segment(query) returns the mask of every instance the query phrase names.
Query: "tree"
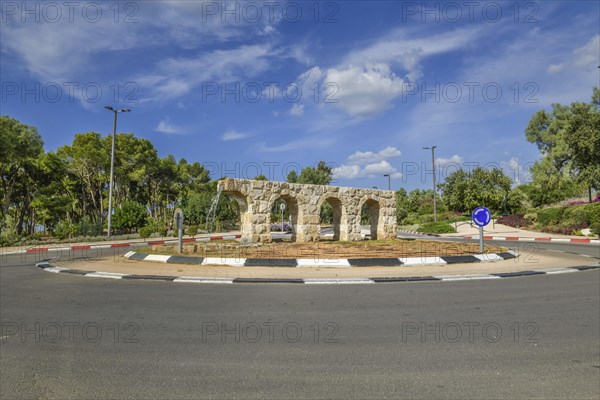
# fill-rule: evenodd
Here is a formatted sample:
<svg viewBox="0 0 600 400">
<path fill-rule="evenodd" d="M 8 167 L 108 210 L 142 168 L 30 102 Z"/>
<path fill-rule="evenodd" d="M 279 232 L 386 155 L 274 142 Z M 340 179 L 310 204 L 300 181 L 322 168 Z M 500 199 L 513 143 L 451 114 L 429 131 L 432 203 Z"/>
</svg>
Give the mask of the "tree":
<svg viewBox="0 0 600 400">
<path fill-rule="evenodd" d="M 588 187 L 591 202 L 591 187 L 597 188 L 600 186 L 598 177 L 600 168 L 597 155 L 599 146 L 598 113 L 598 102 L 600 98 L 600 91 L 596 86 L 593 90 L 592 103 L 575 102 L 568 106 L 553 103 L 551 114 L 542 109 L 532 117 L 525 131 L 527 140 L 537 146 L 542 156 L 534 165 L 532 169 L 532 175 L 534 187 L 533 192 L 538 195 L 535 202 L 558 201 L 581 193 L 573 193 L 565 188 L 577 188 L 570 181 L 574 180 L 578 183 Z"/>
<path fill-rule="evenodd" d="M 597 107 L 590 107 L 586 104 L 577 103 L 573 105 L 573 115 L 565 129 L 565 138 L 568 150 L 572 158 L 572 170 L 578 182 L 585 185 L 589 188 L 589 200 L 591 203 L 591 188 L 600 189 L 600 111 Z M 594 99 L 600 97 L 600 91 L 595 87 Z"/>
<path fill-rule="evenodd" d="M 450 210 L 461 212 L 470 212 L 478 206 L 486 206 L 495 212 L 502 211 L 511 189 L 511 181 L 509 177 L 505 175 L 501 169 L 497 168 L 487 170 L 477 166 L 472 172 L 467 172 L 461 169 L 454 172 L 447 177 L 444 183 L 438 185 L 442 191 L 442 198 L 444 202 Z"/>
<path fill-rule="evenodd" d="M 307 167 L 302 170 L 298 177 L 297 173 L 293 170 L 289 173 L 287 177 L 289 183 L 311 184 L 320 185 L 327 185 L 331 182 L 333 174 L 333 168 L 329 166 L 323 161 L 319 161 L 316 167 Z"/>
<path fill-rule="evenodd" d="M 20 207 L 13 207 L 14 217 L 22 222 L 23 213 L 30 211 L 22 208 L 31 206 L 29 197 L 31 193 L 29 186 L 31 184 L 29 174 L 34 168 L 35 161 L 43 152 L 43 142 L 35 127 L 26 125 L 8 116 L 0 116 L 0 182 L 2 190 L 2 203 L 0 208 L 2 219 L 0 223 L 0 230 L 5 225 L 12 205 L 20 204 Z M 22 228 L 22 223 L 17 223 L 15 227 L 20 234 Z M 14 199 L 15 191 L 19 194 L 20 198 Z"/>
</svg>

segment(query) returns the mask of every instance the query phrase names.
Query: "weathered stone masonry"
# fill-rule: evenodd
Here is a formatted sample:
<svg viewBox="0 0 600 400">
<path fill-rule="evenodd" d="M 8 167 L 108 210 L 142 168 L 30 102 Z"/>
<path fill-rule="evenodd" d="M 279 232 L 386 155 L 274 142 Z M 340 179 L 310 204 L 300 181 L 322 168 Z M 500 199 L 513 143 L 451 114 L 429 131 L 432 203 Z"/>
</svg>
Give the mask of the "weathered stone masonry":
<svg viewBox="0 0 600 400">
<path fill-rule="evenodd" d="M 334 240 L 353 241 L 362 240 L 360 229 L 361 210 L 364 203 L 368 206 L 371 219 L 371 239 L 387 239 L 396 237 L 396 204 L 394 191 L 352 188 L 320 185 L 294 184 L 289 183 L 226 178 L 218 182 L 222 192 L 235 198 L 240 208 L 242 242 L 271 242 L 270 225 L 270 214 L 274 203 L 279 197 L 285 202 L 290 214 L 293 228 L 292 239 L 298 242 L 318 241 L 320 236 L 320 207 L 327 200 L 333 209 L 334 225 Z"/>
</svg>

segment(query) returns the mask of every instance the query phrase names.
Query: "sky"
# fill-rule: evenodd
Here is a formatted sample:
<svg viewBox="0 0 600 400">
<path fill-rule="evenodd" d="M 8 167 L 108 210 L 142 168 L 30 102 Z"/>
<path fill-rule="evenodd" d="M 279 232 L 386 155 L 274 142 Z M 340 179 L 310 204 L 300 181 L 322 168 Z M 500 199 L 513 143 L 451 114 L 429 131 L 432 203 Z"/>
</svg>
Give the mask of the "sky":
<svg viewBox="0 0 600 400">
<path fill-rule="evenodd" d="M 477 166 L 502 168 L 516 184 L 530 181 L 527 169 L 540 155 L 536 147 L 526 141 L 524 131 L 533 113 L 557 103 L 590 102 L 593 86 L 600 86 L 600 1 L 458 1 L 454 2 L 392 1 L 212 1 L 1 2 L 0 49 L 0 112 L 38 129 L 49 152 L 72 142 L 74 134 L 93 131 L 106 135 L 112 134 L 113 115 L 104 106 L 133 110 L 118 116 L 118 130 L 151 140 L 159 154 L 203 163 L 215 179 L 225 176 L 249 179 L 262 174 L 271 180 L 284 181 L 289 172 L 324 161 L 336 171 L 332 185 L 387 189 L 389 174 L 392 189 L 431 188 L 431 150 L 422 148 L 434 146 L 438 181 L 459 168 L 471 169 Z"/>
</svg>

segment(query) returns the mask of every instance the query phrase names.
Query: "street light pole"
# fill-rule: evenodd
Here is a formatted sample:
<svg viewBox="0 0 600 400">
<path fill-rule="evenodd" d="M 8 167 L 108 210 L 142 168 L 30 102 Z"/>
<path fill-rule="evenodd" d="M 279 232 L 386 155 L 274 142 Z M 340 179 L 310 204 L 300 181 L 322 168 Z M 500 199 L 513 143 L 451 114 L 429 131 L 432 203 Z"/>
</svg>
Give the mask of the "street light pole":
<svg viewBox="0 0 600 400">
<path fill-rule="evenodd" d="M 115 109 L 111 106 L 105 106 L 106 109 L 114 113 L 111 153 L 110 177 L 109 188 L 109 196 L 108 219 L 108 228 L 107 237 L 110 238 L 111 233 L 112 211 L 112 206 L 114 171 L 115 145 L 116 138 L 117 116 L 118 112 L 130 112 L 130 109 Z"/>
<path fill-rule="evenodd" d="M 432 155 L 433 180 L 433 195 L 434 217 L 434 222 L 437 222 L 436 197 L 437 199 L 436 184 L 436 179 L 435 162 L 435 158 L 434 151 L 437 146 L 434 146 L 430 147 L 423 147 L 423 149 L 431 149 Z"/>
<path fill-rule="evenodd" d="M 390 174 L 384 174 L 383 176 L 388 178 L 388 190 L 391 190 L 391 179 Z"/>
</svg>

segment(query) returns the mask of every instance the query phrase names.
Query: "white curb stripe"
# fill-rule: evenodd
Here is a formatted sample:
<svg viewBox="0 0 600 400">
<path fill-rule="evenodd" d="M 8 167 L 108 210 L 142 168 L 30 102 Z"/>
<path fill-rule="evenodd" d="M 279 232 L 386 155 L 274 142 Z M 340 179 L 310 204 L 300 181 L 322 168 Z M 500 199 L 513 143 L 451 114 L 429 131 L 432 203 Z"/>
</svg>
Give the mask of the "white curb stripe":
<svg viewBox="0 0 600 400">
<path fill-rule="evenodd" d="M 350 265 L 347 259 L 297 259 L 297 267 L 339 267 L 343 268 L 350 267 Z"/>
<path fill-rule="evenodd" d="M 243 266 L 247 258 L 226 258 L 212 257 L 208 257 L 203 259 L 202 265 L 212 265 L 233 266 Z"/>
<path fill-rule="evenodd" d="M 437 264 L 444 265 L 448 263 L 441 258 L 439 257 L 408 257 L 406 258 L 400 258 L 400 260 L 403 264 L 404 265 L 424 265 Z"/>
<path fill-rule="evenodd" d="M 171 256 L 165 255 L 157 255 L 151 254 L 147 256 L 146 256 L 143 261 L 147 261 L 158 262 L 166 263 Z"/>
<path fill-rule="evenodd" d="M 134 251 L 130 251 L 128 252 L 123 256 L 128 259 L 134 254 L 136 253 Z"/>
<path fill-rule="evenodd" d="M 69 270 L 65 268 L 55 267 L 46 267 L 48 268 L 44 268 L 44 270 L 50 272 L 54 273 L 58 273 L 62 271 Z"/>
<path fill-rule="evenodd" d="M 473 256 L 483 262 L 493 262 L 500 261 L 504 260 L 504 259 L 496 254 L 476 254 Z"/>
<path fill-rule="evenodd" d="M 173 282 L 194 283 L 212 283 L 229 284 L 233 284 L 233 278 L 219 278 L 203 277 L 185 276 L 181 276 L 173 280 Z"/>
<path fill-rule="evenodd" d="M 358 278 L 349 278 L 347 279 L 304 279 L 304 284 L 371 284 L 375 283 L 372 279 Z"/>
<path fill-rule="evenodd" d="M 577 269 L 565 268 L 557 268 L 553 269 L 548 269 L 534 270 L 537 272 L 543 272 L 547 274 L 562 274 L 567 273 L 578 272 L 578 270 Z"/>
<path fill-rule="evenodd" d="M 91 273 L 86 274 L 83 276 L 90 277 L 105 278 L 118 279 L 122 279 L 123 276 L 128 275 L 126 274 L 107 272 L 93 272 Z"/>
<path fill-rule="evenodd" d="M 469 280 L 492 279 L 501 279 L 501 277 L 493 275 L 485 274 L 468 274 L 464 275 L 451 275 L 433 276 L 443 281 L 456 281 Z"/>
</svg>

